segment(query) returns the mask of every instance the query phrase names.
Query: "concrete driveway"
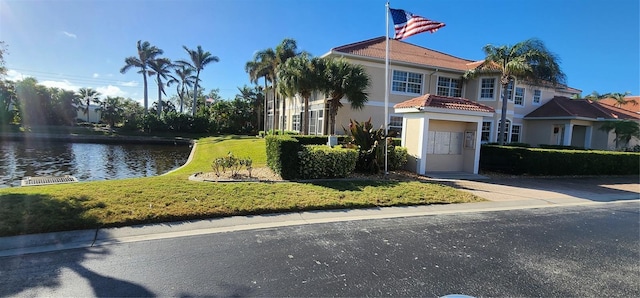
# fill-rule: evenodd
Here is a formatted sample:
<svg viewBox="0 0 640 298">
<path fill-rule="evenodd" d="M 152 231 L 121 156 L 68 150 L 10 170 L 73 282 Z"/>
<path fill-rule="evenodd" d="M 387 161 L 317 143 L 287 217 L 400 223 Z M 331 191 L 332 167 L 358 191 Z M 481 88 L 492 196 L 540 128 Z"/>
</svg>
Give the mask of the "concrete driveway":
<svg viewBox="0 0 640 298">
<path fill-rule="evenodd" d="M 590 177 L 526 177 L 496 176 L 488 179 L 469 180 L 463 179 L 440 179 L 436 177 L 431 177 L 434 180 L 474 194 L 491 201 L 501 202 L 534 201 L 539 203 L 544 202 L 551 204 L 566 204 L 586 202 L 606 202 L 626 200 L 640 200 L 640 177 L 636 176 Z"/>
</svg>

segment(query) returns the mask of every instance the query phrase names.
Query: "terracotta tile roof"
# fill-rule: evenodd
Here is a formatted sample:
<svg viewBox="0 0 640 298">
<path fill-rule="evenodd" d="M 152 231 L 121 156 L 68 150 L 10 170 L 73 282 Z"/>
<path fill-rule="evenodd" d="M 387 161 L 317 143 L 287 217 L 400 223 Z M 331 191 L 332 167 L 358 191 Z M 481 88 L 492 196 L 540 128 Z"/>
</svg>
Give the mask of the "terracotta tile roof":
<svg viewBox="0 0 640 298">
<path fill-rule="evenodd" d="M 626 96 L 625 99 L 628 100 L 636 102 L 636 106 L 632 103 L 624 104 L 626 105 L 621 105 L 619 108 L 626 110 L 631 112 L 640 114 L 640 96 Z M 599 103 L 610 106 L 614 106 L 615 107 L 617 103 L 615 99 L 611 98 L 605 98 L 607 99 L 600 100 Z"/>
<path fill-rule="evenodd" d="M 494 108 L 474 102 L 464 98 L 456 97 L 441 96 L 429 94 L 425 94 L 425 95 L 408 100 L 394 105 L 394 108 L 421 108 L 428 107 L 468 111 L 485 112 L 494 113 Z"/>
<path fill-rule="evenodd" d="M 463 71 L 475 68 L 483 62 L 459 58 L 451 55 L 393 39 L 390 39 L 389 48 L 390 61 L 398 61 L 451 69 Z M 331 53 L 342 53 L 381 59 L 385 59 L 386 51 L 385 36 L 380 37 L 341 46 L 331 49 Z"/>
<path fill-rule="evenodd" d="M 640 115 L 621 109 L 584 99 L 572 99 L 565 97 L 556 96 L 548 102 L 525 116 L 525 118 L 547 118 L 551 117 L 558 118 L 574 118 L 578 117 L 585 118 L 596 119 L 600 118 L 605 119 L 629 119 L 640 120 Z"/>
</svg>

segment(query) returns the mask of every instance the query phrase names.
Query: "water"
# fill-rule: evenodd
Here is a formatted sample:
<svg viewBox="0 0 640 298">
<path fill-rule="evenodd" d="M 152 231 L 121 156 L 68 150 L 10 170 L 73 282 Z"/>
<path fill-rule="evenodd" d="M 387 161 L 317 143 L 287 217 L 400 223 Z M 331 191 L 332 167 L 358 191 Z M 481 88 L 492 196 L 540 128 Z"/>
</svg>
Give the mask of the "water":
<svg viewBox="0 0 640 298">
<path fill-rule="evenodd" d="M 10 141 L 0 143 L 0 187 L 19 186 L 22 178 L 28 176 L 59 176 L 70 175 L 74 176 L 80 181 L 107 180 L 160 175 L 183 165 L 186 161 L 191 149 L 189 145 L 147 145 L 72 143 L 27 140 L 22 142 Z"/>
</svg>

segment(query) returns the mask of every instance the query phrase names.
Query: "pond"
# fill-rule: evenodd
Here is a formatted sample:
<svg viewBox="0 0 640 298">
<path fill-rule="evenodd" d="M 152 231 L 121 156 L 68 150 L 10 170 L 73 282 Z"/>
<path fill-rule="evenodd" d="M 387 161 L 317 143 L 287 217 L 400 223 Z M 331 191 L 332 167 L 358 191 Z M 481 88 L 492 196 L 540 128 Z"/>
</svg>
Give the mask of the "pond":
<svg viewBox="0 0 640 298">
<path fill-rule="evenodd" d="M 53 142 L 39 140 L 27 140 L 23 141 L 0 141 L 0 188 L 4 187 L 19 186 L 22 178 L 28 176 L 57 176 L 72 175 L 80 181 L 107 180 L 160 175 L 182 166 L 188 159 L 191 147 L 183 144 L 171 145 L 115 144 L 77 143 Z"/>
</svg>

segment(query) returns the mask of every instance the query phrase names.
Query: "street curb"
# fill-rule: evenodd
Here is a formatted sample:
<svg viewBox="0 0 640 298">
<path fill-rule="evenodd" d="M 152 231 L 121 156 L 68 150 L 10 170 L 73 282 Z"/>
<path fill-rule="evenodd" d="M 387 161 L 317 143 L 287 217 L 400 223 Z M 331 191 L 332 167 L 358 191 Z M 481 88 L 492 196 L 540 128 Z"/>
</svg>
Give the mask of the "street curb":
<svg viewBox="0 0 640 298">
<path fill-rule="evenodd" d="M 239 216 L 193 221 L 186 221 L 93 230 L 85 230 L 14 236 L 0 238 L 0 257 L 46 252 L 69 249 L 124 243 L 220 233 L 312 224 L 377 219 L 403 218 L 407 217 L 441 215 L 461 213 L 489 212 L 515 210 L 612 204 L 625 203 L 640 203 L 638 199 L 630 199 L 607 202 L 582 201 L 565 203 L 555 203 L 538 200 L 528 200 L 497 202 L 486 202 L 455 204 L 375 208 L 363 209 L 344 209 L 247 216 Z"/>
</svg>

